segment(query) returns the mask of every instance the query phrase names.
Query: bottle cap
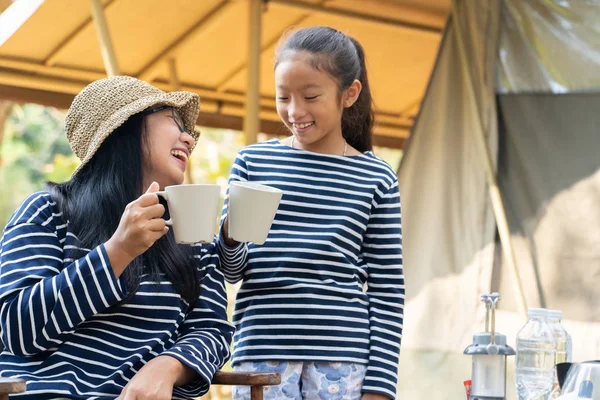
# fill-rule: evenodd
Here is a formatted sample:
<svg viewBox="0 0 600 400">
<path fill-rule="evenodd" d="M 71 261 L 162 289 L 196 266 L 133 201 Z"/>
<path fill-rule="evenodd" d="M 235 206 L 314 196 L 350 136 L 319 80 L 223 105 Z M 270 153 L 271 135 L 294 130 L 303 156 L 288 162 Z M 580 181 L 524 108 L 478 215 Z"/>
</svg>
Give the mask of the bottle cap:
<svg viewBox="0 0 600 400">
<path fill-rule="evenodd" d="M 549 319 L 553 319 L 562 320 L 562 312 L 559 310 L 548 310 L 548 317 Z"/>
<path fill-rule="evenodd" d="M 548 310 L 543 308 L 529 308 L 528 311 L 528 317 L 531 318 L 547 318 L 548 314 Z"/>
</svg>

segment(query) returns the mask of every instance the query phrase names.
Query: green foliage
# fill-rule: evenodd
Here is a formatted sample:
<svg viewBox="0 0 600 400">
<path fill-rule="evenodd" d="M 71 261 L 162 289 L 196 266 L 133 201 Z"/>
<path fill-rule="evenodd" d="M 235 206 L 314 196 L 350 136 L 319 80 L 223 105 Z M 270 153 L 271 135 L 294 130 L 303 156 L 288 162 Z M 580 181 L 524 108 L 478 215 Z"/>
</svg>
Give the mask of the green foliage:
<svg viewBox="0 0 600 400">
<path fill-rule="evenodd" d="M 199 141 L 191 156 L 192 174 L 194 183 L 218 183 L 225 191 L 230 170 L 238 151 L 244 146 L 244 138 L 240 131 L 236 131 L 219 129 L 202 127 Z"/>
<path fill-rule="evenodd" d="M 34 192 L 43 188 L 43 183 L 49 180 L 61 182 L 67 180 L 77 165 L 77 159 L 71 152 L 70 147 L 64 134 L 64 113 L 58 110 L 33 104 L 27 104 L 22 106 L 15 106 L 11 115 L 6 123 L 3 143 L 0 149 L 0 217 L 0 226 L 4 225 L 12 213 L 25 197 Z"/>
</svg>

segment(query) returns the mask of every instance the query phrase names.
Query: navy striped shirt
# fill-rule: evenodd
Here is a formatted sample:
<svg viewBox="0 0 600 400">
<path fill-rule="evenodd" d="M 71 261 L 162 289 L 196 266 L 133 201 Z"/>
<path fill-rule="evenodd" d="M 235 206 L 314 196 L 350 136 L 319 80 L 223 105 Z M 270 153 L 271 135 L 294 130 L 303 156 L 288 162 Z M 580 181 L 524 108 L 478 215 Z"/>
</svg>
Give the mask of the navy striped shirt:
<svg viewBox="0 0 600 400">
<path fill-rule="evenodd" d="M 243 148 L 235 160 L 230 179 L 257 182 L 281 189 L 283 196 L 265 245 L 257 246 L 251 243 L 233 248 L 221 247 L 221 267 L 228 282 L 243 281 L 237 297 L 233 321 L 236 326 L 232 364 L 249 361 L 332 361 L 364 364 L 368 366 L 362 391 L 380 393 L 395 399 L 398 362 L 403 319 L 404 289 L 400 201 L 397 176 L 390 166 L 370 152 L 355 156 L 339 156 L 318 154 L 289 147 L 276 139 Z M 240 256 L 247 261 L 240 264 Z"/>
<path fill-rule="evenodd" d="M 0 377 L 21 377 L 27 381 L 27 392 L 19 396 L 34 399 L 66 398 L 75 399 L 114 399 L 133 376 L 149 361 L 160 354 L 172 356 L 199 374 L 197 381 L 174 389 L 173 398 L 186 399 L 205 394 L 213 375 L 228 360 L 233 327 L 227 321 L 226 307 L 227 301 L 222 273 L 215 269 L 219 257 L 215 244 L 194 246 L 194 259 L 190 263 L 190 268 L 195 264 L 201 280 L 201 296 L 192 310 L 163 275 L 157 281 L 143 275 L 139 289 L 131 298 L 117 306 L 128 295 L 124 277 L 116 279 L 103 245 L 90 250 L 78 248 L 76 239 L 48 192 L 39 192 L 27 198 L 9 221 L 0 240 L 0 318 L 4 350 L 0 355 Z M 78 251 L 79 259 L 69 259 L 70 250 Z"/>
</svg>

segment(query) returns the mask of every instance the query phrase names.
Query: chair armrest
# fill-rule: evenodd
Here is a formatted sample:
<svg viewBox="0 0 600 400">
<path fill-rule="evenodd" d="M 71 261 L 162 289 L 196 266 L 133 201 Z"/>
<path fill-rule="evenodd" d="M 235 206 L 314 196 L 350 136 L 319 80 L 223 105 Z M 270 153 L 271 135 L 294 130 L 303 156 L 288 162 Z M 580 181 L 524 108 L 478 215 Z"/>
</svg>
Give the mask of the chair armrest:
<svg viewBox="0 0 600 400">
<path fill-rule="evenodd" d="M 0 399 L 2 395 L 18 393 L 25 392 L 26 388 L 26 384 L 25 380 L 16 378 L 0 378 Z"/>
<path fill-rule="evenodd" d="M 238 372 L 223 372 L 219 371 L 214 374 L 212 383 L 218 385 L 233 385 L 256 386 L 261 386 L 278 385 L 281 381 L 281 375 L 278 373 L 260 373 Z M 26 384 L 25 380 L 16 378 L 0 378 L 0 399 L 2 399 L 4 395 L 25 392 L 26 388 Z"/>
<path fill-rule="evenodd" d="M 220 371 L 215 373 L 213 378 L 212 383 L 218 385 L 232 385 L 255 386 L 262 386 L 277 385 L 281 383 L 281 377 L 280 373 L 266 373 L 244 372 L 226 372 Z"/>
</svg>

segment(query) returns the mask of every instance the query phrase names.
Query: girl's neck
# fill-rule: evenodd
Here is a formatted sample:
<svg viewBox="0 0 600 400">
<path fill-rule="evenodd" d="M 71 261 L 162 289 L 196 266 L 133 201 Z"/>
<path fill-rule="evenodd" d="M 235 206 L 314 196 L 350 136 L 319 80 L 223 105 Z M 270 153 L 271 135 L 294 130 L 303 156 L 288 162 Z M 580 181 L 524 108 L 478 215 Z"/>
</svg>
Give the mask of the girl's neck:
<svg viewBox="0 0 600 400">
<path fill-rule="evenodd" d="M 297 145 L 295 140 L 295 136 L 292 136 L 290 147 L 294 148 L 298 148 L 304 150 L 320 153 L 326 154 L 339 155 L 346 156 L 347 154 L 347 143 L 345 139 L 343 139 L 344 143 L 343 150 L 341 154 L 338 154 L 338 152 L 325 150 L 327 151 L 324 151 L 312 150 L 309 148 L 301 147 Z"/>
<path fill-rule="evenodd" d="M 331 138 L 335 140 L 326 140 L 330 138 L 323 138 L 317 142 L 306 145 L 302 144 L 296 139 L 295 135 L 292 135 L 288 142 L 289 146 L 293 148 L 312 152 L 316 153 L 334 155 L 344 156 L 348 155 L 349 147 L 346 141 L 343 137 L 335 138 Z"/>
</svg>

